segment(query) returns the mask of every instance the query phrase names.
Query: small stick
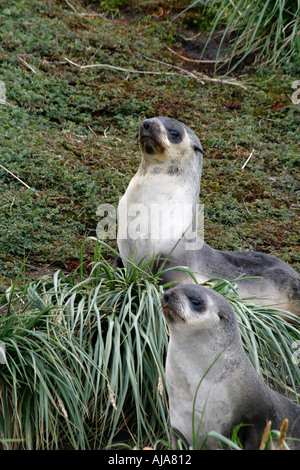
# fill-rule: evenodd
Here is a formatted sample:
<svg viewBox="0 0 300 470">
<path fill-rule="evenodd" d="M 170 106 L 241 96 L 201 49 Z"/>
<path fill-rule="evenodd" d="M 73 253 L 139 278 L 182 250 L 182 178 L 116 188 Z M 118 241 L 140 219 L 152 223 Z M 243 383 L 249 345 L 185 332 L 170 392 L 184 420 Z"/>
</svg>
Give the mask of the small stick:
<svg viewBox="0 0 300 470">
<path fill-rule="evenodd" d="M 245 203 L 244 197 L 242 197 L 243 203 L 244 206 L 248 214 L 251 215 L 251 214 L 248 209 Z"/>
<path fill-rule="evenodd" d="M 43 230 L 43 229 L 46 225 L 46 223 L 44 223 L 41 228 L 36 231 L 28 236 L 33 236 L 37 234 L 41 231 Z"/>
<path fill-rule="evenodd" d="M 79 13 L 77 11 L 71 3 L 67 0 L 65 0 L 69 7 L 76 13 Z"/>
<path fill-rule="evenodd" d="M 165 66 L 173 68 L 178 70 L 182 73 L 186 75 L 195 79 L 195 80 L 199 80 L 198 79 L 195 75 L 195 74 L 186 70 L 181 68 L 181 67 L 173 65 L 173 64 L 166 63 L 166 62 L 155 59 L 145 56 L 144 56 L 146 59 L 151 61 L 159 63 Z"/>
<path fill-rule="evenodd" d="M 65 1 L 70 8 L 72 9 L 75 14 L 81 17 L 104 17 L 104 14 L 92 13 L 79 13 L 71 3 L 67 0 L 65 0 Z"/>
<path fill-rule="evenodd" d="M 105 14 L 91 13 L 78 13 L 76 12 L 77 15 L 81 17 L 100 17 L 106 20 L 105 16 L 103 15 Z"/>
<path fill-rule="evenodd" d="M 247 87 L 240 83 L 234 81 L 226 80 L 225 80 L 221 78 L 211 78 L 198 73 L 199 72 L 194 72 L 199 75 L 200 75 L 201 80 L 208 81 L 217 82 L 223 84 L 237 86 L 247 90 Z"/>
<path fill-rule="evenodd" d="M 254 152 L 254 149 L 253 149 L 250 154 L 245 163 L 243 164 L 242 169 L 242 170 L 244 169 L 251 158 Z"/>
<path fill-rule="evenodd" d="M 202 80 L 207 81 L 217 82 L 230 85 L 239 86 L 246 90 L 248 89 L 244 86 L 244 85 L 237 82 L 221 79 L 223 78 L 211 78 L 199 73 L 200 72 L 194 71 L 194 73 L 193 73 L 174 65 L 155 59 L 144 56 L 147 60 L 155 61 L 164 65 L 170 67 L 177 69 L 182 73 L 183 73 L 188 76 L 193 78 L 198 81 L 200 80 L 201 83 L 203 83 Z M 197 74 L 199 78 L 196 76 Z"/>
<path fill-rule="evenodd" d="M 9 101 L 1 100 L 0 98 L 0 105 L 6 105 L 10 106 L 14 108 L 17 108 L 17 106 L 12 104 L 12 103 L 7 102 Z"/>
<path fill-rule="evenodd" d="M 23 181 L 13 173 L 2 165 L 0 163 L 0 167 L 5 170 L 5 171 L 11 175 L 24 185 L 29 189 L 33 189 Z"/>
<path fill-rule="evenodd" d="M 240 16 L 243 14 L 238 10 L 236 6 L 233 2 L 232 0 L 229 0 L 229 2 L 237 11 Z"/>
<path fill-rule="evenodd" d="M 98 68 L 96 67 L 108 68 L 125 72 L 129 73 L 146 74 L 152 74 L 163 75 L 161 74 L 170 75 L 174 75 L 174 73 L 170 72 L 171 73 L 166 72 L 146 71 L 140 70 L 128 69 L 121 67 L 113 66 L 109 64 L 97 64 L 85 65 L 83 66 L 76 63 L 66 58 L 65 59 L 66 61 L 74 66 L 75 66 L 81 69 Z"/>
<path fill-rule="evenodd" d="M 89 126 L 87 126 L 90 131 L 97 137 L 98 137 L 94 130 L 88 125 Z"/>
<path fill-rule="evenodd" d="M 10 206 L 10 213 L 12 213 L 12 209 L 16 196 L 14 195 L 12 202 Z"/>
<path fill-rule="evenodd" d="M 239 83 L 228 80 L 205 77 L 196 72 L 193 73 L 174 65 L 155 59 L 144 56 L 148 60 L 155 61 L 165 66 L 173 68 L 178 70 L 185 75 L 203 83 L 203 81 L 210 81 L 215 82 L 242 87 L 243 89 L 248 90 L 245 86 Z M 102 64 L 80 65 L 69 59 L 65 57 L 65 61 L 66 61 L 72 65 L 81 69 L 98 68 L 96 67 L 108 68 L 125 72 L 130 73 L 144 74 L 161 75 L 178 75 L 174 72 L 166 72 L 146 71 L 140 70 L 128 69 L 121 67 L 113 66 L 109 64 Z M 200 76 L 198 78 L 195 73 Z"/>
<path fill-rule="evenodd" d="M 28 68 L 35 74 L 37 73 L 33 67 L 27 63 L 24 59 L 19 56 L 18 55 L 19 60 Z"/>
</svg>

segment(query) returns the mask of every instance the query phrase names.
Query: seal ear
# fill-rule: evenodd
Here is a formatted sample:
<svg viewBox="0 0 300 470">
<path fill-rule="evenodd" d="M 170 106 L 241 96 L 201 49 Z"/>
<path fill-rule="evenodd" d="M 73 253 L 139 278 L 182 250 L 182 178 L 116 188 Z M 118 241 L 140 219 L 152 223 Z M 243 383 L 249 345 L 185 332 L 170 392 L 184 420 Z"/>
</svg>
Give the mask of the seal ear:
<svg viewBox="0 0 300 470">
<path fill-rule="evenodd" d="M 219 310 L 218 313 L 219 318 L 222 320 L 227 320 L 228 318 L 228 317 L 227 313 L 223 310 Z"/>
<path fill-rule="evenodd" d="M 194 149 L 195 151 L 199 151 L 204 157 L 205 155 L 205 154 L 203 150 L 199 146 L 195 145 L 194 144 Z"/>
</svg>

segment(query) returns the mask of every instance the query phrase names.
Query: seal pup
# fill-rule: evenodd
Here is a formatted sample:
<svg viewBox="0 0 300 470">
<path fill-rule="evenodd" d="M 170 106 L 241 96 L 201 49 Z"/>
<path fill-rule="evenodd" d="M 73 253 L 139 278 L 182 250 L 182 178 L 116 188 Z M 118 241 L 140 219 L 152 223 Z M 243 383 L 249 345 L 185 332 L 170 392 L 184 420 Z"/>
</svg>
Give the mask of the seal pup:
<svg viewBox="0 0 300 470">
<path fill-rule="evenodd" d="M 133 260 L 137 265 L 143 259 L 149 260 L 160 256 L 167 257 L 179 240 L 179 244 L 175 249 L 177 259 L 184 249 L 181 238 L 184 233 L 185 240 L 194 240 L 193 227 L 191 222 L 195 217 L 196 206 L 199 198 L 203 154 L 203 150 L 200 142 L 196 135 L 184 124 L 173 119 L 161 117 L 144 120 L 141 124 L 139 132 L 139 144 L 142 155 L 142 160 L 137 172 L 132 179 L 124 195 L 120 200 L 118 207 L 118 230 L 117 241 L 121 258 Z"/>
<path fill-rule="evenodd" d="M 194 429 L 200 431 L 195 440 L 197 449 L 210 431 L 215 431 L 226 437 L 231 439 L 233 429 L 242 423 L 246 424 L 239 430 L 239 437 L 244 449 L 258 450 L 267 421 L 271 420 L 273 429 L 279 430 L 284 419 L 288 419 L 287 443 L 290 449 L 300 449 L 300 406 L 268 387 L 256 372 L 243 348 L 235 313 L 227 300 L 215 291 L 195 284 L 182 284 L 165 292 L 161 299 L 162 309 L 169 328 L 170 337 L 166 362 L 166 381 L 169 398 L 170 420 L 173 433 L 181 436 L 189 445 L 193 445 L 193 404 L 195 393 Z M 218 445 L 217 440 L 210 436 L 206 442 L 204 449 L 216 449 Z M 172 442 L 174 449 L 176 440 L 173 436 Z M 299 440 L 288 440 L 292 438 Z"/>
<path fill-rule="evenodd" d="M 182 123 L 173 119 L 162 117 L 155 117 L 144 121 L 140 124 L 139 137 L 139 145 L 142 155 L 141 164 L 118 205 L 118 233 L 117 240 L 119 252 L 123 260 L 129 259 L 137 264 L 142 260 L 148 261 L 154 259 L 168 259 L 164 266 L 165 270 L 180 266 L 185 266 L 195 273 L 197 282 L 201 283 L 215 277 L 237 282 L 241 297 L 255 297 L 255 304 L 276 307 L 300 316 L 300 276 L 288 265 L 274 256 L 256 252 L 229 252 L 216 250 L 207 245 L 197 233 L 197 216 L 199 212 L 199 199 L 203 154 L 203 150 L 199 139 L 191 129 Z M 176 283 L 191 282 L 191 276 L 186 272 L 171 269 L 161 276 L 161 284 L 172 282 Z M 259 277 L 259 279 L 245 279 L 249 277 Z"/>
</svg>

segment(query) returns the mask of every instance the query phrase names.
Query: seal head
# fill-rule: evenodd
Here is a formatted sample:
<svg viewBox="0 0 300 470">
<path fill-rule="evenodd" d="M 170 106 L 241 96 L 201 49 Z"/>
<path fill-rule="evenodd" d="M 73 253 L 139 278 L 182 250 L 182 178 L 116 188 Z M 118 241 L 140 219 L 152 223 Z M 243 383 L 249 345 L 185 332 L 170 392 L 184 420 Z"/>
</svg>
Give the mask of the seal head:
<svg viewBox="0 0 300 470">
<path fill-rule="evenodd" d="M 186 157 L 190 157 L 192 147 L 195 152 L 199 152 L 202 156 L 204 153 L 201 144 L 197 136 L 186 126 L 177 120 L 165 117 L 156 117 L 154 118 L 146 119 L 141 123 L 139 133 L 139 147 L 146 162 L 151 163 L 162 163 L 168 160 L 175 162 L 179 162 Z"/>
<path fill-rule="evenodd" d="M 225 314 L 224 306 L 228 308 L 225 302 L 222 309 L 218 304 L 214 305 L 210 298 L 212 295 L 207 295 L 206 288 L 192 284 L 187 284 L 185 285 L 180 285 L 172 289 L 165 292 L 161 300 L 163 312 L 166 319 L 169 324 L 182 323 L 200 326 L 204 321 L 207 325 L 208 316 L 211 324 L 217 324 L 221 318 L 228 318 L 230 311 Z M 206 313 L 210 310 L 209 315 Z"/>
</svg>

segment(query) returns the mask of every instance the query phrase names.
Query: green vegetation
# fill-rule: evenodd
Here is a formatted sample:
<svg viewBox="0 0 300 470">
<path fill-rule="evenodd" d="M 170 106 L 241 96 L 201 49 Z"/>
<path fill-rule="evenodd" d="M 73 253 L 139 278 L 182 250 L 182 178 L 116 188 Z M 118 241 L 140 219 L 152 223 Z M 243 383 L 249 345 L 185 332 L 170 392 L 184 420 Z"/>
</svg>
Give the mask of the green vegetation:
<svg viewBox="0 0 300 470">
<path fill-rule="evenodd" d="M 1 390 L 0 436 L 6 448 L 45 449 L 73 448 L 78 449 L 110 447 L 113 440 L 126 438 L 137 445 L 154 440 L 156 435 L 165 431 L 166 438 L 168 423 L 163 365 L 167 342 L 167 335 L 163 315 L 157 315 L 160 293 L 156 285 L 145 279 L 145 273 L 138 269 L 131 275 L 120 270 L 115 270 L 102 259 L 96 243 L 95 248 L 95 262 L 90 278 L 81 278 L 80 271 L 71 278 L 64 276 L 59 270 L 52 276 L 46 276 L 21 288 L 15 284 L 7 293 L 7 300 L 3 305 L 4 312 L 0 319 L 0 344 L 5 345 L 5 367 L 1 366 L 0 372 Z"/>
<path fill-rule="evenodd" d="M 73 449 L 106 448 L 128 446 L 140 448 L 146 445 L 168 448 L 170 442 L 167 397 L 164 372 L 164 365 L 168 339 L 167 329 L 160 307 L 162 288 L 158 286 L 157 277 L 147 278 L 144 265 L 134 267 L 129 271 L 112 268 L 102 256 L 103 243 L 90 240 L 94 245 L 93 269 L 89 277 L 82 276 L 83 248 L 80 267 L 70 278 L 59 271 L 19 287 L 17 280 L 2 299 L 2 314 L 0 318 L 0 353 L 4 351 L 0 367 L 1 394 L 0 437 L 5 448 L 46 449 Z M 300 331 L 280 317 L 280 312 L 245 304 L 239 298 L 232 284 L 216 279 L 210 281 L 209 285 L 230 301 L 239 319 L 243 341 L 254 366 L 274 386 L 296 400 L 300 377 L 299 366 L 292 361 L 293 341 L 300 341 Z"/>
<path fill-rule="evenodd" d="M 291 101 L 293 76 L 257 69 L 239 78 L 246 88 L 201 80 L 203 66 L 180 60 L 168 47 L 184 56 L 183 39 L 188 32 L 159 19 L 158 12 L 171 12 L 163 2 L 155 3 L 147 2 L 142 18 L 138 8 L 126 9 L 112 20 L 105 17 L 96 1 L 90 8 L 76 2 L 71 9 L 66 1 L 28 2 L 24 0 L 2 5 L 0 12 L 3 35 L 1 46 L 0 78 L 6 86 L 6 104 L 0 104 L 1 163 L 0 174 L 1 231 L 0 252 L 0 276 L 5 279 L 14 278 L 28 254 L 28 275 L 37 274 L 48 265 L 51 272 L 59 268 L 69 271 L 76 265 L 81 244 L 85 236 L 94 236 L 97 223 L 96 208 L 102 202 L 117 203 L 139 163 L 139 152 L 136 137 L 139 120 L 143 117 L 162 114 L 180 119 L 193 128 L 200 138 L 206 151 L 203 170 L 201 198 L 206 210 L 205 239 L 217 248 L 234 249 L 257 249 L 278 255 L 295 266 L 299 266 L 296 211 L 297 201 L 295 169 L 298 157 L 297 136 L 299 109 Z M 80 65 L 103 64 L 122 68 L 126 71 L 105 67 L 81 69 L 67 62 L 66 58 Z M 196 79 L 173 68 L 148 59 L 159 60 L 186 70 L 197 72 Z M 28 185 L 30 190 L 2 168 L 6 168 Z M 241 169 L 253 149 L 254 153 L 245 170 Z M 130 73 L 125 70 L 136 70 L 155 73 Z M 174 14 L 182 10 L 174 7 Z"/>
<path fill-rule="evenodd" d="M 140 158 L 136 136 L 140 119 L 156 115 L 167 115 L 186 122 L 199 136 L 205 151 L 201 188 L 201 201 L 205 206 L 205 240 L 213 247 L 226 250 L 255 249 L 276 255 L 297 269 L 300 265 L 298 236 L 299 230 L 297 181 L 299 108 L 291 99 L 298 69 L 295 61 L 274 70 L 255 64 L 240 64 L 235 76 L 225 76 L 222 83 L 213 74 L 214 64 L 197 62 L 205 44 L 197 35 L 199 29 L 209 31 L 215 17 L 200 5 L 183 13 L 190 1 L 126 1 L 4 0 L 0 6 L 1 33 L 0 56 L 0 339 L 5 344 L 6 364 L 0 364 L 0 440 L 5 448 L 95 448 L 123 441 L 130 445 L 168 445 L 168 424 L 163 366 L 167 338 L 163 320 L 159 313 L 159 289 L 154 278 L 150 283 L 138 269 L 131 275 L 110 268 L 116 245 L 114 239 L 99 252 L 93 239 L 98 221 L 97 206 L 104 202 L 116 205 L 139 164 Z M 300 334 L 281 321 L 277 312 L 265 312 L 272 317 L 270 330 L 265 329 L 264 312 L 241 303 L 230 286 L 212 283 L 228 297 L 238 314 L 245 346 L 257 370 L 282 390 L 290 387 L 292 399 L 299 384 L 299 371 L 293 366 L 288 350 Z M 206 54 L 217 54 L 215 49 L 208 47 Z"/>
<path fill-rule="evenodd" d="M 271 0 L 262 1 L 236 0 L 238 1 L 218 0 L 214 1 L 196 0 L 187 7 L 187 11 L 192 7 L 196 8 L 199 4 L 207 9 L 206 17 L 214 13 L 212 24 L 208 29 L 211 38 L 216 30 L 223 29 L 222 36 L 219 46 L 217 58 L 229 63 L 231 68 L 234 68 L 250 56 L 261 62 L 275 66 L 280 63 L 293 67 L 299 64 L 300 50 L 299 24 L 300 18 L 300 3 L 292 0 L 279 0 L 275 2 Z M 223 57 L 219 55 L 224 41 L 228 41 L 230 46 Z"/>
</svg>

